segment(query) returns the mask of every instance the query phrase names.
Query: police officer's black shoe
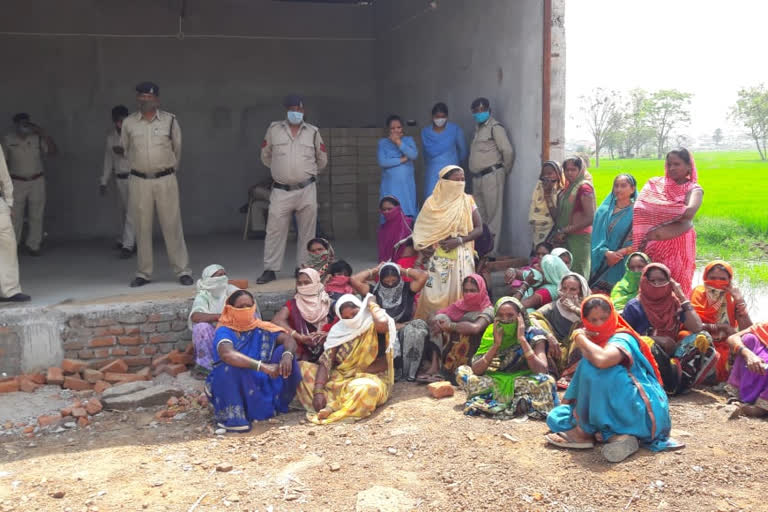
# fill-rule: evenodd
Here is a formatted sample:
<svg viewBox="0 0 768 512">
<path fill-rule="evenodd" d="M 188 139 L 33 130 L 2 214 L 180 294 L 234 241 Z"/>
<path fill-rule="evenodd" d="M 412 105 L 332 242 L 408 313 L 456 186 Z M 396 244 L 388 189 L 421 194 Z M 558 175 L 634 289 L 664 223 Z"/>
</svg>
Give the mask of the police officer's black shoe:
<svg viewBox="0 0 768 512">
<path fill-rule="evenodd" d="M 259 284 L 265 284 L 270 282 L 276 280 L 276 275 L 274 271 L 269 270 L 265 270 L 261 276 L 257 279 L 256 283 Z"/>
<path fill-rule="evenodd" d="M 179 277 L 179 281 L 181 285 L 188 286 L 190 286 L 194 284 L 194 282 L 191 276 L 187 275 L 183 275 Z"/>
<path fill-rule="evenodd" d="M 30 296 L 22 293 L 18 293 L 14 295 L 9 297 L 0 297 L 0 302 L 27 302 L 31 300 Z"/>
<path fill-rule="evenodd" d="M 130 287 L 140 287 L 150 283 L 150 280 L 145 279 L 141 277 L 136 277 L 130 282 Z"/>
</svg>

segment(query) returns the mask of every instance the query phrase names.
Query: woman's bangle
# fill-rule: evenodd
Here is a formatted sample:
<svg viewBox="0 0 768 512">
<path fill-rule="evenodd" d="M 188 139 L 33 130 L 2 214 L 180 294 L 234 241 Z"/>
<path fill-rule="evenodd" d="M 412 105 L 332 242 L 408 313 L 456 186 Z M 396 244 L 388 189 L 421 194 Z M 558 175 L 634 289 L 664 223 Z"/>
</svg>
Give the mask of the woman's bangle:
<svg viewBox="0 0 768 512">
<path fill-rule="evenodd" d="M 253 360 L 252 365 L 252 369 L 257 370 L 255 371 L 260 371 L 261 367 L 261 363 L 262 364 L 260 360 Z"/>
<path fill-rule="evenodd" d="M 523 353 L 524 357 L 527 359 L 534 356 L 535 354 L 533 350 L 531 348 Z"/>
<path fill-rule="evenodd" d="M 287 355 L 291 357 L 292 361 L 295 357 L 293 353 L 289 351 L 285 351 L 282 355 L 281 358 Z"/>
<path fill-rule="evenodd" d="M 297 333 L 297 332 L 295 329 L 291 331 L 290 336 L 291 338 L 295 338 L 294 337 Z"/>
<path fill-rule="evenodd" d="M 457 238 L 459 245 L 463 245 L 464 243 L 463 238 L 460 236 L 457 237 Z"/>
<path fill-rule="evenodd" d="M 455 332 L 457 324 L 455 322 L 451 322 L 448 327 L 449 331 Z"/>
</svg>

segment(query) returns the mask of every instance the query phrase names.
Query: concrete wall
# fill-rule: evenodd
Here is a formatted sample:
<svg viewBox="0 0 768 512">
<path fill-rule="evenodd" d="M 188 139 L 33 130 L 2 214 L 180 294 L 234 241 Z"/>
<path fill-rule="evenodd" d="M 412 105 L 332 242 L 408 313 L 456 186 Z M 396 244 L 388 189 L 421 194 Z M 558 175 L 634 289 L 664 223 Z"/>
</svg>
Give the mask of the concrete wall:
<svg viewBox="0 0 768 512">
<path fill-rule="evenodd" d="M 501 250 L 516 256 L 527 255 L 531 243 L 527 215 L 531 194 L 539 174 L 541 141 L 542 1 L 478 0 L 438 0 L 436 9 L 427 8 L 427 2 L 407 0 L 391 0 L 375 4 L 377 78 L 379 119 L 383 120 L 388 112 L 419 120 L 419 129 L 430 122 L 430 109 L 436 101 L 447 102 L 452 118 L 464 128 L 467 139 L 471 140 L 474 128 L 469 107 L 475 96 L 489 97 L 494 114 L 506 127 L 517 153 L 513 170 L 507 182 L 505 216 L 502 236 L 496 238 Z M 418 184 L 422 186 L 420 174 Z"/>
<path fill-rule="evenodd" d="M 97 188 L 103 157 L 104 135 L 110 123 L 110 109 L 120 102 L 134 109 L 134 84 L 145 79 L 159 82 L 163 107 L 177 115 L 185 138 L 179 177 L 186 234 L 241 230 L 244 218 L 236 209 L 246 201 L 246 188 L 268 173 L 259 160 L 259 148 L 269 121 L 285 118 L 280 99 L 289 91 L 306 95 L 308 121 L 321 126 L 366 126 L 376 122 L 371 8 L 353 6 L 274 2 L 270 0 L 189 0 L 183 27 L 186 38 L 80 37 L 49 35 L 60 33 L 173 35 L 178 31 L 179 0 L 132 0 L 128 3 L 103 0 L 20 0 L 6 3 L 0 22 L 0 32 L 42 33 L 47 35 L 0 35 L 0 59 L 3 63 L 3 79 L 0 83 L 0 129 L 9 128 L 12 113 L 25 110 L 54 137 L 62 153 L 48 163 L 48 205 L 45 228 L 51 237 L 73 239 L 116 234 L 117 218 L 112 201 L 98 197 Z M 245 36 L 252 38 L 194 37 L 199 34 Z"/>
</svg>

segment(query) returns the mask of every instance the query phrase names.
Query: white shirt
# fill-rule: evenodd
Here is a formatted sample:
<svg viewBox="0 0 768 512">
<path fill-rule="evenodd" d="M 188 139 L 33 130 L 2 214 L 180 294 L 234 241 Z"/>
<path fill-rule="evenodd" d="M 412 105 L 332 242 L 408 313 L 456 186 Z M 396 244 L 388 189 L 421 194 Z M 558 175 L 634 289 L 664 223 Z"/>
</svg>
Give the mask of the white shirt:
<svg viewBox="0 0 768 512">
<path fill-rule="evenodd" d="M 121 155 L 114 152 L 114 147 L 122 147 L 121 135 L 117 131 L 117 129 L 113 127 L 108 134 L 106 138 L 106 142 L 103 171 L 100 182 L 101 186 L 106 186 L 108 183 L 112 174 L 125 174 L 130 172 L 131 167 L 125 152 Z"/>
</svg>

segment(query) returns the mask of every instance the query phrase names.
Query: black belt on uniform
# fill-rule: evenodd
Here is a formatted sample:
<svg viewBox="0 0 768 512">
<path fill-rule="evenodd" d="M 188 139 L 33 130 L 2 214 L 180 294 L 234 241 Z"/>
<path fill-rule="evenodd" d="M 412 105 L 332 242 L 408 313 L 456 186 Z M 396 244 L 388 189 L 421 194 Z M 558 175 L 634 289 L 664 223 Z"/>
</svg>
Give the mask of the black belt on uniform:
<svg viewBox="0 0 768 512">
<path fill-rule="evenodd" d="M 115 175 L 117 179 L 128 179 L 129 175 L 129 173 L 116 173 L 116 175 Z"/>
<path fill-rule="evenodd" d="M 157 173 L 153 174 L 149 174 L 138 171 L 132 169 L 129 174 L 139 177 L 143 179 L 155 179 L 176 173 L 174 168 L 166 168 L 166 169 Z"/>
<path fill-rule="evenodd" d="M 504 167 L 502 164 L 496 164 L 494 165 L 486 168 L 476 173 L 470 172 L 471 176 L 475 178 L 479 178 L 487 175 L 495 171 Z"/>
<path fill-rule="evenodd" d="M 313 176 L 304 181 L 297 184 L 291 185 L 285 185 L 277 182 L 273 182 L 273 187 L 279 189 L 287 191 L 293 191 L 302 189 L 310 185 L 316 181 L 316 177 Z"/>
<path fill-rule="evenodd" d="M 23 177 L 11 174 L 10 176 L 12 180 L 15 180 L 27 182 L 34 181 L 44 176 L 44 174 L 43 173 L 39 173 L 29 177 Z"/>
</svg>

